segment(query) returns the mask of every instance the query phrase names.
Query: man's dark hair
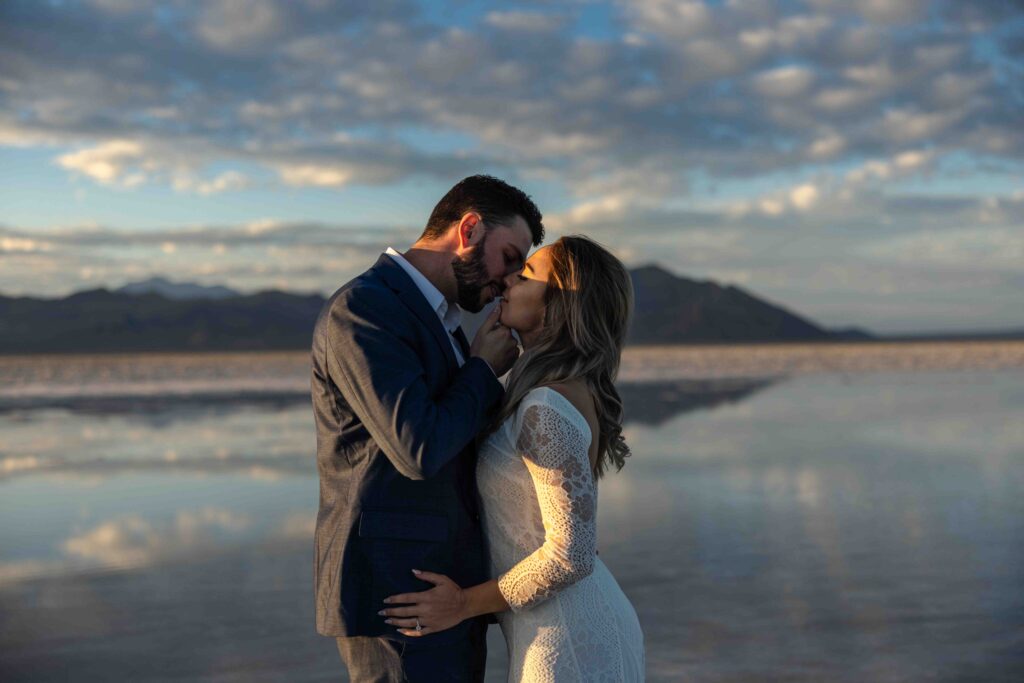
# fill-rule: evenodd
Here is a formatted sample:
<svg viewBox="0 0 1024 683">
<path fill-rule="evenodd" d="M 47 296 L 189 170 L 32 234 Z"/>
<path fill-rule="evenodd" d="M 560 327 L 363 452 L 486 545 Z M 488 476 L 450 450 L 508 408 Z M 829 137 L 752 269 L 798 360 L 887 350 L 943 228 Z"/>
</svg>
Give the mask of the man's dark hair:
<svg viewBox="0 0 1024 683">
<path fill-rule="evenodd" d="M 509 224 L 517 215 L 522 217 L 529 227 L 534 245 L 538 245 L 543 241 L 544 231 L 541 212 L 527 194 L 497 178 L 486 175 L 473 175 L 462 180 L 449 190 L 434 208 L 420 239 L 438 239 L 467 212 L 477 211 L 485 224 Z"/>
</svg>

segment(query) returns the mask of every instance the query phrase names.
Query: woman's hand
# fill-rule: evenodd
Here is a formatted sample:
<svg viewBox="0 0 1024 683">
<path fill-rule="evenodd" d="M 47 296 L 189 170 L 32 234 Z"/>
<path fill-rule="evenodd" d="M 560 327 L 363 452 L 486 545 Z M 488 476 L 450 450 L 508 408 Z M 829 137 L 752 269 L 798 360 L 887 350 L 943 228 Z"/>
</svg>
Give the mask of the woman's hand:
<svg viewBox="0 0 1024 683">
<path fill-rule="evenodd" d="M 433 588 L 422 592 L 393 595 L 383 600 L 387 604 L 401 604 L 406 605 L 401 607 L 388 607 L 380 611 L 380 615 L 387 617 L 385 622 L 397 627 L 398 632 L 404 635 L 416 637 L 444 631 L 458 624 L 470 616 L 466 611 L 468 601 L 464 590 L 447 576 L 414 569 L 413 573 L 420 579 L 434 584 Z"/>
</svg>

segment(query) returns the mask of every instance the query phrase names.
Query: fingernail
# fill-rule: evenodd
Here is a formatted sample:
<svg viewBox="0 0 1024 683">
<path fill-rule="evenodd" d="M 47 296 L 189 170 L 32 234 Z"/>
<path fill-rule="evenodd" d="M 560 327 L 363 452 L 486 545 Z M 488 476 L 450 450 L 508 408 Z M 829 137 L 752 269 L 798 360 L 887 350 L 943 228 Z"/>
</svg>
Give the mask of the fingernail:
<svg viewBox="0 0 1024 683">
<path fill-rule="evenodd" d="M 421 571 L 417 569 L 412 569 L 412 572 L 417 575 L 421 574 Z"/>
<path fill-rule="evenodd" d="M 390 604 L 391 600 L 391 599 L 389 596 L 388 598 L 386 598 L 382 601 L 386 604 Z"/>
<path fill-rule="evenodd" d="M 380 610 L 378 613 L 378 615 L 384 616 L 385 614 L 385 610 Z"/>
<path fill-rule="evenodd" d="M 394 622 L 390 619 L 386 619 L 385 622 L 387 624 L 391 624 Z"/>
</svg>

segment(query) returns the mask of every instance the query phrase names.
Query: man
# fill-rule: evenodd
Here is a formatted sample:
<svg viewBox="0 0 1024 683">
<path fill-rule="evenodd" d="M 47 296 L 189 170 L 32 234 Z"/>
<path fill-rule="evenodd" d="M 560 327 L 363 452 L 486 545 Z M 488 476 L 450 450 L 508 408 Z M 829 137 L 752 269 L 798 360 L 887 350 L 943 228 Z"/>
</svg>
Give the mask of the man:
<svg viewBox="0 0 1024 683">
<path fill-rule="evenodd" d="M 543 241 L 542 215 L 525 193 L 490 176 L 472 176 L 456 184 L 437 204 L 420 239 L 403 255 L 389 248 L 371 269 L 341 287 L 326 303 L 316 323 L 312 347 L 312 397 L 316 425 L 320 500 L 315 536 L 316 630 L 335 639 L 352 681 L 483 681 L 487 623 L 473 619 L 440 634 L 414 638 L 402 636 L 378 614 L 386 596 L 430 587 L 413 575 L 413 569 L 444 573 L 463 586 L 488 579 L 476 497 L 474 439 L 504 395 L 498 377 L 509 370 L 518 353 L 510 331 L 499 324 L 496 307 L 470 345 L 459 326 L 460 309 L 477 312 L 504 291 L 504 278 L 522 268 L 530 247 Z"/>
</svg>

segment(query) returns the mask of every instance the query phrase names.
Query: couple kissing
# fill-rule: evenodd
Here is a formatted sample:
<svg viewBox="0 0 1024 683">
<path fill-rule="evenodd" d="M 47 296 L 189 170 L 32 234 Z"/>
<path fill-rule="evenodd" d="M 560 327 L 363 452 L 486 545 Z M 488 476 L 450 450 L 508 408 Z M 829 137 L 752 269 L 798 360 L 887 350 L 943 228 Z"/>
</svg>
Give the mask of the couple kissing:
<svg viewBox="0 0 1024 683">
<path fill-rule="evenodd" d="M 620 469 L 630 452 L 622 437 L 623 406 L 614 385 L 632 310 L 632 285 L 625 266 L 601 245 L 583 236 L 566 236 L 529 254 L 545 237 L 541 212 L 524 192 L 494 177 L 479 175 L 462 179 L 437 203 L 420 238 L 405 253 L 389 248 L 370 269 L 342 286 L 325 304 L 313 332 L 311 389 L 316 428 L 320 498 L 315 534 L 315 608 L 318 633 L 333 637 L 352 681 L 483 681 L 488 623 L 498 622 L 509 650 L 509 681 L 639 681 L 644 675 L 643 637 L 635 611 L 597 554 L 597 481 L 610 468 Z M 460 327 L 462 312 L 478 313 L 500 298 L 471 343 Z"/>
</svg>

